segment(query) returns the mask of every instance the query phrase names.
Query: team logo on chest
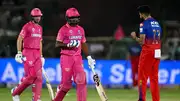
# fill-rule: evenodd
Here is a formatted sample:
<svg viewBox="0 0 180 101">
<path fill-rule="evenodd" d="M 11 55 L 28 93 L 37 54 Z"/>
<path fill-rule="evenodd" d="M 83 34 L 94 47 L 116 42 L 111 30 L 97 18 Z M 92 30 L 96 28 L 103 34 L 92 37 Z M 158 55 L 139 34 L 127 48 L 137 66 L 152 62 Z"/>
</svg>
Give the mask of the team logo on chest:
<svg viewBox="0 0 180 101">
<path fill-rule="evenodd" d="M 32 28 L 32 33 L 34 33 L 35 29 L 36 28 Z"/>
<path fill-rule="evenodd" d="M 81 32 L 82 31 L 78 30 L 78 34 L 81 34 Z"/>
<path fill-rule="evenodd" d="M 69 33 L 72 34 L 74 32 L 71 30 L 69 30 Z"/>
<path fill-rule="evenodd" d="M 32 32 L 31 36 L 33 37 L 37 37 L 40 38 L 41 36 L 41 34 L 38 34 L 40 33 L 40 28 L 38 31 L 39 33 L 37 33 L 35 32 L 35 28 L 32 28 Z"/>
</svg>

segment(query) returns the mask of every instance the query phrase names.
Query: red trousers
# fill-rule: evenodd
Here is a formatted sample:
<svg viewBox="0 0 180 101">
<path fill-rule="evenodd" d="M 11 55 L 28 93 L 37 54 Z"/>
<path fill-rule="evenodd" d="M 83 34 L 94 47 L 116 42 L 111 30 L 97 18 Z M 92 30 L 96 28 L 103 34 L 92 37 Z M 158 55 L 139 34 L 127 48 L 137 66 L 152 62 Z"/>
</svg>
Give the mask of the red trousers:
<svg viewBox="0 0 180 101">
<path fill-rule="evenodd" d="M 131 56 L 130 60 L 131 60 L 132 74 L 133 85 L 134 87 L 138 85 L 138 68 L 139 60 L 139 56 Z"/>
<path fill-rule="evenodd" d="M 152 101 L 160 101 L 159 87 L 158 84 L 158 69 L 160 61 L 159 59 L 154 58 L 154 51 L 153 49 L 151 50 L 142 50 L 141 52 L 139 64 L 138 73 L 138 79 L 139 95 L 139 101 L 146 101 L 146 91 L 147 83 L 147 79 L 150 78 L 150 88 L 152 97 Z"/>
</svg>

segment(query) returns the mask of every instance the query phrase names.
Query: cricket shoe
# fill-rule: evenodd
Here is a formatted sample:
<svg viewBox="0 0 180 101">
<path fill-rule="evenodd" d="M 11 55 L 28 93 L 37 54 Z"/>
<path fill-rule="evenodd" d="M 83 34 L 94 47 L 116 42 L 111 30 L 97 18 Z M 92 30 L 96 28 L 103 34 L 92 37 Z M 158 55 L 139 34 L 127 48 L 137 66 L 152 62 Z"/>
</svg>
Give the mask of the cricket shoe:
<svg viewBox="0 0 180 101">
<path fill-rule="evenodd" d="M 42 100 L 38 100 L 36 101 L 40 101 Z M 34 101 L 33 99 L 32 101 Z"/>
<path fill-rule="evenodd" d="M 14 95 L 16 96 L 12 96 L 13 101 L 20 101 L 20 99 L 19 95 Z M 12 94 L 16 87 L 14 88 L 11 89 L 11 94 Z"/>
</svg>

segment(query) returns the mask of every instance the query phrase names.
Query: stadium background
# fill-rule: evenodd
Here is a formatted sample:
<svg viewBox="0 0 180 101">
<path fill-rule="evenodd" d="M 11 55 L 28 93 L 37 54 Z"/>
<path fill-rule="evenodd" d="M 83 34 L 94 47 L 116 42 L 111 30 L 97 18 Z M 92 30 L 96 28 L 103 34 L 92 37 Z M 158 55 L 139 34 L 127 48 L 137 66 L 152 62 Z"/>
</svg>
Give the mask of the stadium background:
<svg viewBox="0 0 180 101">
<path fill-rule="evenodd" d="M 135 42 L 129 37 L 131 31 L 138 31 L 138 27 L 140 22 L 136 9 L 139 5 L 146 4 L 151 7 L 153 17 L 159 21 L 163 29 L 162 44 L 162 56 L 159 75 L 160 75 L 161 97 L 162 101 L 180 101 L 180 97 L 178 96 L 180 93 L 180 53 L 180 14 L 178 2 L 177 0 L 166 1 L 160 0 L 110 0 L 112 1 L 106 0 L 0 0 L 0 68 L 0 80 L 1 90 L 0 97 L 5 101 L 10 101 L 9 87 L 11 87 L 18 83 L 23 74 L 23 68 L 21 64 L 16 63 L 13 59 L 16 53 L 16 42 L 17 36 L 21 28 L 30 18 L 29 13 L 32 8 L 39 7 L 43 12 L 43 18 L 41 24 L 44 29 L 43 47 L 44 46 L 43 52 L 46 59 L 45 68 L 53 85 L 58 84 L 60 80 L 59 59 L 59 50 L 54 48 L 55 40 L 58 31 L 61 26 L 66 23 L 64 16 L 66 9 L 73 6 L 77 8 L 81 15 L 81 24 L 85 29 L 89 48 L 92 55 L 97 61 L 97 66 L 96 70 L 99 74 L 104 85 L 107 88 L 106 91 L 111 101 L 130 101 L 138 99 L 136 91 L 132 89 L 128 89 L 132 82 L 131 77 L 130 63 L 127 59 L 128 47 Z M 96 89 L 89 89 L 88 101 L 100 101 L 95 90 Z M 83 63 L 87 73 L 89 87 L 93 87 L 92 74 L 88 68 L 86 59 Z M 75 93 L 73 89 L 65 101 L 75 101 Z M 23 101 L 27 101 L 27 98 L 30 99 L 31 91 L 27 91 L 22 97 Z M 43 101 L 49 98 L 45 88 L 43 90 Z M 150 101 L 150 95 L 148 92 L 148 101 Z M 112 88 L 119 88 L 118 90 Z"/>
</svg>

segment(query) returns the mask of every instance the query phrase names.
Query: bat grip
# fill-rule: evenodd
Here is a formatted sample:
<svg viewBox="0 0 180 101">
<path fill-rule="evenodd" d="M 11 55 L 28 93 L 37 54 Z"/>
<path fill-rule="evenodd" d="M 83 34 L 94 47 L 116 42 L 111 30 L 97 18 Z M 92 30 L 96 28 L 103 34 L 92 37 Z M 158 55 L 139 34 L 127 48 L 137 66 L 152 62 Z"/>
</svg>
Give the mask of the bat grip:
<svg viewBox="0 0 180 101">
<path fill-rule="evenodd" d="M 92 70 L 92 71 L 95 76 L 96 73 L 95 71 L 93 67 Z"/>
<path fill-rule="evenodd" d="M 48 81 L 49 83 L 49 80 L 44 68 L 45 67 L 42 67 L 42 71 L 45 79 L 47 83 Z"/>
</svg>

